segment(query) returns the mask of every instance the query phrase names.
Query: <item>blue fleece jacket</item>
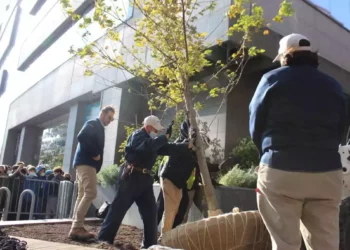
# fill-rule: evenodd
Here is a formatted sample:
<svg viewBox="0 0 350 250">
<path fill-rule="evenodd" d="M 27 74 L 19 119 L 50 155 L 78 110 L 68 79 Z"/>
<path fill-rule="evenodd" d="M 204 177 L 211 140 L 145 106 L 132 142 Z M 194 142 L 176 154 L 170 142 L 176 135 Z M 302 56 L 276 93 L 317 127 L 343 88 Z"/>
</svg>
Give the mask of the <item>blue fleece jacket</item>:
<svg viewBox="0 0 350 250">
<path fill-rule="evenodd" d="M 105 132 L 100 120 L 98 119 L 87 121 L 84 125 L 77 137 L 78 141 L 78 145 L 76 151 L 73 163 L 74 168 L 79 165 L 85 165 L 96 168 L 96 172 L 99 172 L 101 168 L 103 160 L 104 145 L 105 137 Z M 96 161 L 92 158 L 97 156 L 100 155 L 100 160 Z"/>
<path fill-rule="evenodd" d="M 321 72 L 316 67 L 308 66 L 286 66 L 269 72 L 262 77 L 250 105 L 250 133 L 252 138 L 262 155 L 261 162 L 273 168 L 289 171 L 316 172 L 322 172 L 340 169 L 341 165 L 338 149 L 344 129 L 347 115 L 347 106 L 346 99 L 341 86 L 336 80 Z"/>
<path fill-rule="evenodd" d="M 181 154 L 181 152 L 189 152 L 188 143 L 186 144 L 167 143 L 167 139 L 165 135 L 161 135 L 155 138 L 151 138 L 147 132 L 143 129 L 134 131 L 128 139 L 127 144 L 125 150 L 125 158 L 128 163 L 140 168 L 145 168 L 151 170 L 156 161 L 157 155 L 166 155 Z"/>
</svg>

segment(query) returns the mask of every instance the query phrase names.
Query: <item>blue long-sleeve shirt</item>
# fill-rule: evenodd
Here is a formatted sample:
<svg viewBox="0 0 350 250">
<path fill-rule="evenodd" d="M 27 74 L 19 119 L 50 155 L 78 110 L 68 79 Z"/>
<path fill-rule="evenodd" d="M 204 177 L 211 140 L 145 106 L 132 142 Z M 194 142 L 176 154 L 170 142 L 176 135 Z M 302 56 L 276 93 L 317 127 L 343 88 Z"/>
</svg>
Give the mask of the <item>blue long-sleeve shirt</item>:
<svg viewBox="0 0 350 250">
<path fill-rule="evenodd" d="M 188 144 L 183 144 L 167 143 L 167 139 L 165 135 L 161 135 L 155 138 L 151 138 L 147 132 L 143 129 L 141 129 L 133 132 L 128 139 L 127 144 L 125 148 L 125 158 L 128 163 L 140 168 L 145 168 L 151 170 L 156 161 L 157 155 L 178 155 L 183 152 L 188 151 Z"/>
<path fill-rule="evenodd" d="M 309 66 L 286 66 L 269 72 L 263 76 L 257 88 L 249 107 L 250 115 L 250 135 L 262 155 L 261 162 L 266 164 L 273 168 L 290 171 L 315 172 L 329 171 L 342 168 L 338 149 L 345 126 L 347 114 L 347 106 L 346 99 L 341 86 L 336 80 L 321 72 L 317 68 Z"/>
<path fill-rule="evenodd" d="M 73 163 L 74 168 L 79 165 L 85 165 L 90 166 L 96 168 L 96 172 L 100 171 L 103 161 L 103 157 L 105 136 L 105 132 L 100 120 L 98 119 L 87 121 L 84 125 L 77 137 L 78 141 L 78 145 L 76 151 Z M 100 160 L 96 161 L 92 158 L 97 156 L 100 155 Z"/>
</svg>

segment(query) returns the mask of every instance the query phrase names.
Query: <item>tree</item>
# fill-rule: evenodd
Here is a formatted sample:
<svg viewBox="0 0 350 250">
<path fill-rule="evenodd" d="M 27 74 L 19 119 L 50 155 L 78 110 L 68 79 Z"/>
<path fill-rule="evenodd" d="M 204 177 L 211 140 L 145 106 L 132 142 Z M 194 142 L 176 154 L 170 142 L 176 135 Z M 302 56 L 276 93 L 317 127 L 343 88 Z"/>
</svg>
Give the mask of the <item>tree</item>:
<svg viewBox="0 0 350 250">
<path fill-rule="evenodd" d="M 67 125 L 68 124 L 64 123 L 54 127 L 44 130 L 41 147 L 40 154 L 40 164 L 46 164 L 53 168 L 54 167 L 63 165 L 63 158 L 65 143 L 67 132 Z"/>
<path fill-rule="evenodd" d="M 241 38 L 241 43 L 225 62 L 219 61 L 213 63 L 207 58 L 211 53 L 210 47 L 214 45 L 223 46 L 223 41 L 218 39 L 215 44 L 211 44 L 206 41 L 212 32 L 208 33 L 198 32 L 195 21 L 215 9 L 216 1 L 178 0 L 135 0 L 131 1 L 135 9 L 141 16 L 126 22 L 126 13 L 111 0 L 95 0 L 95 9 L 92 17 L 86 16 L 82 18 L 74 12 L 69 0 L 61 0 L 62 5 L 68 14 L 76 21 L 81 18 L 80 27 L 86 31 L 82 36 L 87 45 L 82 48 L 71 47 L 70 52 L 80 58 L 86 67 L 85 75 L 98 74 L 97 69 L 102 67 L 115 67 L 136 76 L 147 80 L 146 85 L 148 89 L 146 95 L 150 109 L 177 107 L 183 103 L 188 114 L 192 129 L 198 133 L 197 111 L 203 108 L 203 103 L 193 101 L 195 96 L 204 92 L 208 93 L 208 98 L 222 97 L 223 101 L 238 83 L 245 67 L 249 59 L 265 51 L 252 45 L 253 34 L 257 32 L 268 34 L 268 30 L 263 31 L 267 24 L 263 17 L 263 8 L 249 0 L 235 0 L 228 10 L 225 18 L 231 19 L 233 25 L 228 28 L 227 35 L 231 36 L 237 33 Z M 219 209 L 208 171 L 201 139 L 199 138 L 196 143 L 196 152 L 201 173 L 210 216 L 220 214 L 221 210 Z M 198 82 L 193 80 L 196 75 L 206 69 L 215 66 L 216 70 L 211 79 L 215 79 L 220 75 L 225 75 L 228 84 L 224 87 L 217 87 L 209 89 L 208 82 Z M 108 44 L 101 41 L 89 41 L 90 33 L 89 27 L 97 24 L 105 31 L 108 40 Z M 282 23 L 284 16 L 291 16 L 293 11 L 290 2 L 283 0 L 274 21 Z M 121 33 L 119 24 L 133 34 L 134 43 L 126 44 Z M 145 60 L 146 54 L 151 54 L 152 62 Z"/>
</svg>

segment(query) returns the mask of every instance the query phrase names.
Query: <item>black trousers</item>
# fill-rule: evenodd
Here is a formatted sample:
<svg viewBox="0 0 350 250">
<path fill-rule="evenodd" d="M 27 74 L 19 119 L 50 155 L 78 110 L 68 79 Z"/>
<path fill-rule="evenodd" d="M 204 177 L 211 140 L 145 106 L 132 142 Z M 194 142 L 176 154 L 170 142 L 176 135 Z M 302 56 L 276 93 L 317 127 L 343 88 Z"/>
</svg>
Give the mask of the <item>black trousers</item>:
<svg viewBox="0 0 350 250">
<path fill-rule="evenodd" d="M 189 204 L 189 199 L 188 195 L 187 190 L 188 189 L 184 188 L 182 190 L 182 198 L 180 203 L 178 212 L 176 216 L 173 224 L 173 228 L 175 228 L 179 225 L 183 223 L 184 217 L 186 213 L 188 204 Z M 157 219 L 158 219 L 157 223 L 159 226 L 159 224 L 162 219 L 164 211 L 164 201 L 163 192 L 161 191 L 157 199 Z"/>
<path fill-rule="evenodd" d="M 134 172 L 125 180 L 118 180 L 115 198 L 109 208 L 106 218 L 105 218 L 98 236 L 98 240 L 102 241 L 106 241 L 112 244 L 125 215 L 128 210 L 134 202 L 137 204 L 144 226 L 144 235 L 141 249 L 142 248 L 148 248 L 153 245 L 157 245 L 157 218 L 156 203 L 153 190 L 153 179 L 150 175 Z"/>
</svg>

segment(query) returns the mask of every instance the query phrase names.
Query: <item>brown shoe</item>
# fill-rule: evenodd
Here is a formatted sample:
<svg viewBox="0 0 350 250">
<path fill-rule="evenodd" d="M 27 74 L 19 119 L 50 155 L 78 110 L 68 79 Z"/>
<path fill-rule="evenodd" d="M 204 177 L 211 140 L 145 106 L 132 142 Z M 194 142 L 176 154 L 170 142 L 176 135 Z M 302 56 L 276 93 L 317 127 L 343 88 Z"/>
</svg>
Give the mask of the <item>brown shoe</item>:
<svg viewBox="0 0 350 250">
<path fill-rule="evenodd" d="M 86 241 L 87 240 L 93 239 L 95 236 L 87 231 L 86 232 L 85 228 L 81 227 L 82 228 L 72 228 L 69 233 L 69 238 L 74 239 Z"/>
</svg>

